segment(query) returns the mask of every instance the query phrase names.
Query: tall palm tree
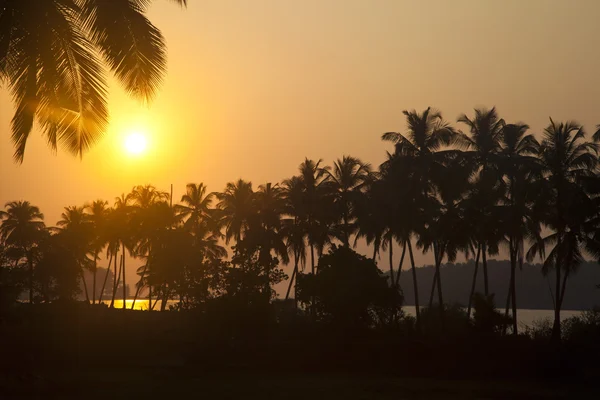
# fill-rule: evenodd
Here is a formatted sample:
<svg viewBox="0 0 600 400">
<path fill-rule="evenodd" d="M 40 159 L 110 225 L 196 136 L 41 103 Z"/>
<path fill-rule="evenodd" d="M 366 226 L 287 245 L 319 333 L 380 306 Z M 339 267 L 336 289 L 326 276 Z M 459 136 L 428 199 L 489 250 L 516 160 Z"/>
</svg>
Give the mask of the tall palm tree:
<svg viewBox="0 0 600 400">
<path fill-rule="evenodd" d="M 444 171 L 443 160 L 454 153 L 451 151 L 441 151 L 444 147 L 452 145 L 460 146 L 462 137 L 456 134 L 451 126 L 443 120 L 441 113 L 429 107 L 421 113 L 414 111 L 403 111 L 408 127 L 406 134 L 395 132 L 387 132 L 382 135 L 382 140 L 394 143 L 395 148 L 394 152 L 380 168 L 385 172 L 387 180 L 397 181 L 392 186 L 404 181 L 400 196 L 403 198 L 404 208 L 393 207 L 394 230 L 408 248 L 411 263 L 415 263 L 410 239 L 413 233 L 421 235 L 429 235 L 424 230 L 433 229 L 432 216 L 427 214 L 434 208 L 425 206 L 432 201 L 436 189 L 435 183 L 443 179 Z M 405 216 L 407 220 L 420 220 L 420 222 L 409 224 L 400 221 L 400 216 Z M 413 279 L 415 287 L 415 296 L 417 296 L 416 285 L 416 272 L 413 266 Z M 434 279 L 441 279 L 437 273 Z M 390 239 L 390 248 L 392 243 Z"/>
<path fill-rule="evenodd" d="M 153 250 L 162 231 L 171 227 L 175 218 L 174 212 L 167 202 L 170 197 L 168 193 L 158 190 L 153 185 L 139 185 L 134 187 L 128 195 L 126 199 L 131 208 L 131 223 L 134 230 L 133 234 L 134 238 L 134 253 L 147 259 L 141 276 L 141 280 L 147 280 L 149 304 L 152 304 L 152 289 L 153 283 L 150 277 L 152 273 L 152 264 Z M 124 257 L 123 259 L 123 300 L 125 309 L 126 292 L 125 271 Z M 140 291 L 136 290 L 135 299 Z M 123 249 L 125 253 L 125 245 Z"/>
<path fill-rule="evenodd" d="M 320 166 L 322 159 L 316 161 L 306 158 L 299 166 L 300 177 L 303 187 L 303 201 L 306 212 L 306 221 L 307 237 L 310 248 L 311 268 L 311 273 L 315 274 L 315 251 L 319 257 L 325 247 L 330 242 L 331 236 L 331 220 L 335 218 L 331 205 L 331 198 L 328 194 L 328 189 L 326 183 L 327 171 Z"/>
<path fill-rule="evenodd" d="M 14 247 L 18 250 L 19 258 L 22 253 L 25 257 L 29 272 L 29 302 L 33 303 L 33 256 L 32 252 L 39 240 L 41 235 L 45 228 L 43 220 L 44 216 L 38 207 L 32 205 L 27 201 L 13 201 L 5 205 L 6 211 L 0 211 L 0 238 L 5 245 Z"/>
<path fill-rule="evenodd" d="M 359 159 L 351 156 L 344 156 L 334 162 L 333 168 L 327 167 L 324 168 L 326 175 L 326 184 L 330 188 L 334 205 L 341 217 L 341 227 L 338 229 L 341 235 L 341 240 L 344 246 L 348 247 L 350 236 L 356 229 L 352 222 L 355 205 L 363 187 L 370 177 L 371 171 L 370 164 L 364 163 Z"/>
<path fill-rule="evenodd" d="M 297 276 L 299 272 L 299 265 L 305 265 L 306 261 L 306 237 L 307 233 L 306 224 L 306 211 L 303 201 L 303 192 L 304 188 L 302 180 L 299 176 L 294 176 L 283 181 L 283 193 L 285 201 L 284 208 L 284 213 L 288 216 L 282 220 L 282 228 L 288 250 L 293 255 L 294 263 L 294 267 L 286 293 L 286 301 L 289 297 L 292 285 L 297 281 Z"/>
<path fill-rule="evenodd" d="M 471 201 L 470 209 L 479 214 L 472 219 L 479 222 L 473 228 L 477 233 L 478 246 L 481 250 L 485 295 L 489 296 L 489 284 L 487 266 L 487 254 L 497 252 L 498 233 L 487 228 L 495 228 L 494 221 L 496 220 L 495 209 L 500 199 L 499 187 L 501 178 L 498 168 L 498 154 L 501 150 L 501 143 L 505 121 L 499 117 L 495 108 L 489 109 L 475 109 L 475 115 L 472 119 L 463 114 L 457 120 L 467 125 L 471 136 L 460 134 L 461 141 L 468 147 L 468 151 L 465 155 L 472 163 L 475 179 L 474 192 L 470 195 Z"/>
<path fill-rule="evenodd" d="M 242 240 L 245 234 L 250 227 L 250 221 L 256 213 L 256 206 L 254 192 L 252 187 L 252 183 L 240 179 L 235 182 L 229 182 L 226 186 L 224 192 L 217 194 L 218 201 L 217 208 L 219 212 L 220 221 L 225 229 L 225 239 L 227 245 L 233 237 L 237 244 Z"/>
<path fill-rule="evenodd" d="M 56 231 L 63 236 L 71 252 L 77 261 L 79 268 L 80 277 L 82 281 L 87 302 L 90 303 L 89 293 L 84 276 L 84 269 L 91 269 L 94 263 L 88 258 L 88 254 L 94 253 L 94 233 L 93 226 L 88 215 L 85 211 L 85 207 L 81 206 L 69 206 L 64 208 L 61 218 L 57 223 Z"/>
<path fill-rule="evenodd" d="M 530 260 L 538 254 L 544 259 L 543 272 L 555 269 L 555 276 L 553 341 L 560 342 L 561 332 L 560 313 L 568 276 L 583 262 L 583 251 L 587 250 L 595 256 L 600 255 L 597 235 L 592 235 L 584 228 L 591 215 L 597 213 L 593 202 L 583 188 L 582 180 L 593 175 L 598 163 L 598 144 L 586 141 L 583 127 L 574 122 L 556 124 L 551 118 L 549 126 L 545 129 L 540 147 L 539 156 L 541 165 L 549 190 L 546 200 L 548 206 L 545 223 L 553 232 L 534 243 L 527 255 Z M 545 254 L 546 247 L 550 247 L 549 254 Z"/>
<path fill-rule="evenodd" d="M 499 164 L 500 170 L 504 177 L 505 193 L 503 197 L 501 222 L 503 225 L 502 232 L 508 245 L 511 268 L 505 315 L 508 316 L 509 303 L 512 303 L 512 312 L 513 334 L 518 335 L 516 292 L 516 265 L 522 266 L 524 254 L 524 244 L 526 239 L 538 237 L 540 229 L 540 212 L 542 208 L 538 200 L 541 190 L 541 171 L 537 157 L 539 144 L 533 135 L 527 133 L 529 127 L 524 124 L 508 124 L 503 127 Z"/>
<path fill-rule="evenodd" d="M 0 81 L 7 81 L 12 93 L 16 109 L 12 122 L 12 139 L 16 148 L 14 157 L 17 162 L 23 162 L 26 143 L 36 118 L 50 145 L 55 150 L 59 143 L 74 154 L 80 155 L 102 136 L 108 122 L 106 73 L 103 66 L 107 65 L 129 93 L 140 99 L 149 100 L 153 97 L 166 70 L 166 44 L 160 31 L 145 16 L 151 1 L 131 0 L 122 1 L 72 0 L 39 1 L 35 0 L 0 0 Z M 172 0 L 182 6 L 186 6 L 186 0 Z"/>
<path fill-rule="evenodd" d="M 93 241 L 94 252 L 93 257 L 93 264 L 92 303 L 96 304 L 96 287 L 97 263 L 99 254 L 106 243 L 106 235 L 105 228 L 107 216 L 109 211 L 107 202 L 103 200 L 97 200 L 86 206 L 86 207 L 89 212 L 89 220 L 92 225 L 94 238 Z"/>
</svg>

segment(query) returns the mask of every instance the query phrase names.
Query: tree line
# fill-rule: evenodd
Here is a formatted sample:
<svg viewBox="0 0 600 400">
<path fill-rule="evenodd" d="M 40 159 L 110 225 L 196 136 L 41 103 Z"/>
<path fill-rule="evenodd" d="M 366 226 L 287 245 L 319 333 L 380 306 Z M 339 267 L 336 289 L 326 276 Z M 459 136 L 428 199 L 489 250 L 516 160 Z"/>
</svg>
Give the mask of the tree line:
<svg viewBox="0 0 600 400">
<path fill-rule="evenodd" d="M 275 296 L 272 287 L 287 278 L 279 265 L 292 263 L 293 268 L 286 294 L 288 300 L 293 287 L 301 309 L 314 318 L 322 317 L 328 305 L 340 308 L 340 298 L 350 301 L 352 297 L 327 294 L 340 290 L 345 278 L 359 277 L 349 288 L 363 288 L 371 300 L 359 306 L 386 311 L 377 318 L 396 318 L 402 291 L 399 282 L 405 263 L 410 267 L 415 298 L 417 330 L 421 322 L 421 299 L 426 298 L 429 310 L 437 303 L 442 327 L 446 312 L 440 268 L 444 261 L 453 262 L 460 253 L 476 262 L 466 311 L 469 317 L 475 304 L 477 274 L 483 274 L 482 298 L 490 300 L 487 259 L 506 248 L 510 262 L 510 279 L 504 314 L 511 319 L 512 333 L 518 334 L 517 315 L 516 269 L 526 260 L 541 259 L 542 273 L 554 275 L 553 299 L 555 311 L 553 338 L 560 339 L 560 313 L 568 280 L 586 258 L 600 259 L 600 181 L 598 173 L 599 130 L 589 138 L 577 122 L 550 122 L 538 141 L 524 123 L 507 123 L 493 109 L 476 109 L 473 116 L 462 115 L 457 121 L 467 128 L 463 131 L 448 124 L 437 111 L 428 108 L 422 112 L 404 111 L 407 130 L 382 134 L 382 139 L 395 145 L 377 170 L 356 157 L 344 156 L 329 166 L 318 160 L 304 159 L 297 174 L 279 183 L 267 183 L 256 187 L 244 179 L 228 183 L 222 192 L 209 192 L 204 184 L 189 183 L 179 203 L 173 204 L 171 195 L 150 185 L 134 187 L 132 191 L 115 199 L 113 207 L 101 199 L 82 206 L 66 207 L 55 227 L 45 227 L 41 210 L 25 201 L 7 202 L 0 227 L 3 280 L 18 293 L 28 291 L 29 302 L 73 298 L 86 268 L 94 274 L 92 286 L 83 285 L 87 302 L 98 303 L 112 286 L 111 306 L 121 285 L 125 299 L 127 255 L 144 261 L 137 271 L 133 304 L 146 289 L 150 307 L 164 310 L 169 299 L 177 299 L 179 309 L 195 307 L 216 298 L 228 298 L 245 304 L 270 302 Z M 414 252 L 433 253 L 435 272 L 429 293 L 419 295 Z M 389 258 L 386 275 L 379 273 L 374 262 L 381 250 L 388 250 Z M 369 258 L 361 256 L 350 250 L 363 238 L 373 251 Z M 108 283 L 109 273 L 97 277 L 98 259 L 105 255 L 113 281 Z M 392 263 L 395 248 L 401 251 L 399 265 Z"/>
</svg>

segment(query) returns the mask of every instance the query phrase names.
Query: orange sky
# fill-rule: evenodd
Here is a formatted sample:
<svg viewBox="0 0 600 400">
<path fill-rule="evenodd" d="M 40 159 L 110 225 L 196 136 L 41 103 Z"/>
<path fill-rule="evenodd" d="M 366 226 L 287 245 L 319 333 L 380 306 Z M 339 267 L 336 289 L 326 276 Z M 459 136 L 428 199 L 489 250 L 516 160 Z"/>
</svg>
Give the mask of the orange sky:
<svg viewBox="0 0 600 400">
<path fill-rule="evenodd" d="M 31 134 L 23 165 L 13 164 L 9 125 L 13 110 L 7 88 L 0 89 L 0 203 L 24 198 L 41 207 L 50 226 L 58 219 L 63 207 L 100 198 L 111 200 L 136 184 L 151 183 L 166 191 L 173 182 L 177 200 L 188 182 L 205 182 L 211 190 L 221 190 L 227 182 L 241 177 L 258 184 L 291 176 L 305 156 L 328 162 L 347 153 L 378 166 L 391 146 L 378 140 L 382 132 L 405 129 L 401 111 L 410 107 L 421 110 L 430 105 L 442 110 L 444 117 L 453 122 L 462 111 L 470 114 L 474 106 L 495 106 L 508 122 L 525 121 L 538 133 L 546 126 L 549 115 L 556 119 L 576 119 L 591 131 L 600 121 L 600 0 L 427 1 L 375 0 L 292 0 L 214 1 L 191 0 L 185 12 L 167 1 L 156 1 L 148 16 L 164 33 L 169 47 L 169 71 L 155 101 L 148 107 L 131 100 L 115 81 L 111 80 L 109 100 L 111 123 L 103 140 L 80 160 L 62 152 L 53 155 L 37 132 Z M 124 134 L 137 129 L 149 132 L 149 152 L 135 159 L 122 151 Z"/>
</svg>

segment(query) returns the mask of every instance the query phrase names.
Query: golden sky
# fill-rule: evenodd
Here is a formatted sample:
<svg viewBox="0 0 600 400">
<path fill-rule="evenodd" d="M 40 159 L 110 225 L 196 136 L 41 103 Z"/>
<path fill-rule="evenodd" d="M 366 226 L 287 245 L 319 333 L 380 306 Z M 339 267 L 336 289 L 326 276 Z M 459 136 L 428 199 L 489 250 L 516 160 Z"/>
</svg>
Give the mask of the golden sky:
<svg viewBox="0 0 600 400">
<path fill-rule="evenodd" d="M 404 130 L 403 109 L 438 107 L 452 123 L 462 111 L 471 114 L 474 106 L 495 106 L 508 122 L 524 121 L 540 133 L 549 120 L 576 119 L 591 131 L 600 121 L 600 0 L 456 0 L 452 1 L 352 0 L 231 0 L 225 1 L 191 0 L 185 11 L 167 1 L 156 1 L 148 15 L 166 36 L 169 56 L 168 73 L 156 99 L 147 107 L 129 98 L 122 88 L 111 79 L 109 101 L 111 122 L 104 139 L 80 160 L 63 152 L 53 155 L 37 131 L 31 134 L 23 165 L 13 163 L 10 125 L 13 109 L 7 89 L 0 90 L 0 203 L 24 198 L 41 207 L 50 226 L 55 223 L 64 207 L 100 198 L 109 200 L 139 184 L 150 183 L 167 191 L 172 182 L 176 201 L 188 182 L 205 182 L 211 190 L 221 190 L 227 182 L 241 177 L 258 184 L 292 176 L 305 156 L 329 162 L 348 153 L 378 166 L 391 146 L 378 139 L 384 131 Z M 134 158 L 123 151 L 124 136 L 134 130 L 148 131 L 148 152 Z"/>
</svg>

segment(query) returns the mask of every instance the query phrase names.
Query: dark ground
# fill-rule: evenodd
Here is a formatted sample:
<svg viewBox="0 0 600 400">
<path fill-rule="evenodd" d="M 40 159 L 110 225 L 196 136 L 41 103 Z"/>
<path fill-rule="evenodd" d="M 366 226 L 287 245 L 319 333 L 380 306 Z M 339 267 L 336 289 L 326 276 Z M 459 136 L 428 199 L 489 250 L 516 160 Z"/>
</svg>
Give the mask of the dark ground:
<svg viewBox="0 0 600 400">
<path fill-rule="evenodd" d="M 8 399 L 14 398 L 67 399 L 177 399 L 182 398 L 235 399 L 379 399 L 599 399 L 600 394 L 599 388 L 558 385 L 545 382 L 526 381 L 468 380 L 453 380 L 381 377 L 365 375 L 309 374 L 289 374 L 273 373 L 268 375 L 253 373 L 212 374 L 187 368 L 173 368 L 153 368 L 85 370 L 58 370 L 27 376 L 4 376 L 0 384 L 0 397 Z"/>
</svg>

